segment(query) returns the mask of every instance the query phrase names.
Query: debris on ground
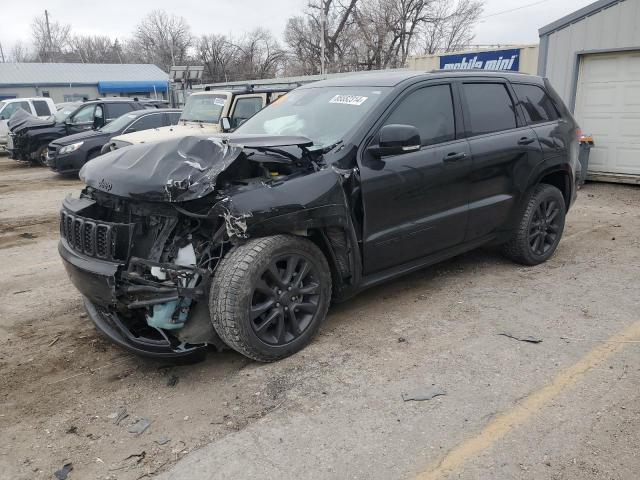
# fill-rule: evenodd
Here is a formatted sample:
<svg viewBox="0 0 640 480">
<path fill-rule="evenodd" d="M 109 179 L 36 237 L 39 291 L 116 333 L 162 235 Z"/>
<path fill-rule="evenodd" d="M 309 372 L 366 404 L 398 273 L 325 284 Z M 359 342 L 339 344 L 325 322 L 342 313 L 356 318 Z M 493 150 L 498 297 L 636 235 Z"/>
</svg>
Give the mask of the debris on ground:
<svg viewBox="0 0 640 480">
<path fill-rule="evenodd" d="M 121 421 L 128 417 L 129 416 L 127 410 L 123 407 L 118 411 L 107 416 L 107 418 L 112 419 L 115 425 L 119 425 Z"/>
<path fill-rule="evenodd" d="M 407 340 L 403 337 L 399 337 L 398 339 L 398 343 L 405 343 L 406 341 Z"/>
<path fill-rule="evenodd" d="M 433 387 L 427 387 L 421 390 L 416 391 L 411 393 L 402 393 L 402 398 L 404 402 L 411 401 L 424 401 L 432 399 L 438 396 L 445 396 L 447 392 L 437 387 L 431 386 Z"/>
<path fill-rule="evenodd" d="M 146 456 L 146 450 L 145 452 L 144 450 L 139 453 L 135 453 L 130 455 L 124 459 L 125 462 L 131 459 L 134 459 L 136 464 L 139 464 Z"/>
<path fill-rule="evenodd" d="M 33 239 L 37 238 L 37 235 L 34 234 L 29 232 L 25 232 L 18 235 L 22 238 L 29 239 Z"/>
<path fill-rule="evenodd" d="M 543 340 L 539 338 L 528 335 L 520 335 L 504 332 L 503 333 L 499 333 L 496 335 L 503 336 L 517 340 L 522 342 L 538 344 L 536 343 L 542 343 Z"/>
<path fill-rule="evenodd" d="M 154 441 L 156 442 L 155 443 L 161 446 L 166 444 L 170 442 L 170 438 L 165 436 L 163 436 Z"/>
<path fill-rule="evenodd" d="M 77 426 L 73 425 L 72 425 L 64 432 L 67 434 L 77 434 L 78 431 Z"/>
<path fill-rule="evenodd" d="M 54 472 L 54 476 L 59 480 L 66 480 L 68 477 L 69 473 L 73 470 L 73 466 L 71 462 L 64 464 L 62 468 Z"/>
<path fill-rule="evenodd" d="M 179 377 L 177 376 L 171 376 L 167 381 L 167 386 L 173 388 L 171 387 L 175 387 L 179 381 Z"/>
<path fill-rule="evenodd" d="M 151 422 L 148 420 L 144 418 L 140 418 L 138 421 L 133 424 L 128 428 L 128 432 L 131 433 L 135 434 L 140 435 L 150 426 Z"/>
</svg>

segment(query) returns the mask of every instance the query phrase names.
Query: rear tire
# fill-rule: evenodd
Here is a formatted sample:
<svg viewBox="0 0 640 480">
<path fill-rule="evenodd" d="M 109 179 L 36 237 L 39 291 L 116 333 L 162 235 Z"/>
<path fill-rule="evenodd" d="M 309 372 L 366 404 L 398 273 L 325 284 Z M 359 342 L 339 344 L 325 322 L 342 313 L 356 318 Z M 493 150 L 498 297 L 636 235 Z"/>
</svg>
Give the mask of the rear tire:
<svg viewBox="0 0 640 480">
<path fill-rule="evenodd" d="M 325 319 L 331 296 L 331 274 L 326 260 L 320 249 L 309 240 L 289 235 L 279 235 L 250 240 L 246 243 L 235 247 L 220 261 L 212 282 L 209 305 L 213 326 L 217 333 L 228 346 L 242 354 L 257 361 L 270 362 L 286 357 L 304 348 L 311 340 Z"/>
<path fill-rule="evenodd" d="M 540 184 L 529 192 L 524 201 L 522 213 L 513 236 L 509 241 L 502 246 L 502 252 L 507 258 L 524 265 L 537 265 L 546 261 L 554 254 L 562 235 L 565 223 L 566 208 L 563 194 L 555 187 L 548 184 Z"/>
</svg>

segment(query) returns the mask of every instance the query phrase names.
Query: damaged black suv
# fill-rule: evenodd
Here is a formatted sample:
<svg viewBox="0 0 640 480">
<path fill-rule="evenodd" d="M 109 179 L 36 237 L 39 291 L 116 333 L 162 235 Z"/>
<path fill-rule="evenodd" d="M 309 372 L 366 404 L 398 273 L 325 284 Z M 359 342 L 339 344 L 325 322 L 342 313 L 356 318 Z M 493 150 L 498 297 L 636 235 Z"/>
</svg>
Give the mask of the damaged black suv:
<svg viewBox="0 0 640 480">
<path fill-rule="evenodd" d="M 579 130 L 573 118 L 546 80 L 526 75 L 472 71 L 466 72 L 391 72 L 351 76 L 314 83 L 292 91 L 252 117 L 232 135 L 194 136 L 122 148 L 90 161 L 79 174 L 87 185 L 78 198 L 66 198 L 61 213 L 59 250 L 72 281 L 83 295 L 90 318 L 112 341 L 134 352 L 157 357 L 183 356 L 226 345 L 251 358 L 262 361 L 274 361 L 298 351 L 309 342 L 324 320 L 331 300 L 343 300 L 365 288 L 486 244 L 501 245 L 506 256 L 524 265 L 537 265 L 552 256 L 563 233 L 565 215 L 575 196 Z"/>
</svg>

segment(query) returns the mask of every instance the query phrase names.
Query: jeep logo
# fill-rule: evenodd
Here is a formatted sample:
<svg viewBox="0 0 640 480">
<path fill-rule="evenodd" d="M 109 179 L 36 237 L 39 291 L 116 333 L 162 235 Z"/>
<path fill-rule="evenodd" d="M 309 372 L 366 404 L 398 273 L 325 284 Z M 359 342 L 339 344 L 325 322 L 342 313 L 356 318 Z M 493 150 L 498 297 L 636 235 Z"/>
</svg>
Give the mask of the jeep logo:
<svg viewBox="0 0 640 480">
<path fill-rule="evenodd" d="M 99 189 L 109 192 L 112 188 L 112 184 L 103 178 L 99 183 L 98 186 Z"/>
</svg>

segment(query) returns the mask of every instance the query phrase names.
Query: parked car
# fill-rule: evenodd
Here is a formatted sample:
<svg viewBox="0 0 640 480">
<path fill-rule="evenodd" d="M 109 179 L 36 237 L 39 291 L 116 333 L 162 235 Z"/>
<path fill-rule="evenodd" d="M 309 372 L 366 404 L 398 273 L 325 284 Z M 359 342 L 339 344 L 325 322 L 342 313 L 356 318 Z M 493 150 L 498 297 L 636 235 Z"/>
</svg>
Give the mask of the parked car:
<svg viewBox="0 0 640 480">
<path fill-rule="evenodd" d="M 112 137 L 120 134 L 154 129 L 177 124 L 180 117 L 180 109 L 145 109 L 132 111 L 121 116 L 96 130 L 91 130 L 68 136 L 55 140 L 48 145 L 46 163 L 53 170 L 62 174 L 76 174 L 86 162 L 98 156 Z"/>
<path fill-rule="evenodd" d="M 6 151 L 9 138 L 9 130 L 7 124 L 10 118 L 17 110 L 21 109 L 34 116 L 43 119 L 50 118 L 57 110 L 52 99 L 45 97 L 32 97 L 30 98 L 24 98 L 8 99 L 0 101 L 0 152 Z"/>
<path fill-rule="evenodd" d="M 229 91 L 215 90 L 193 93 L 188 97 L 178 126 L 162 128 L 157 130 L 132 133 L 114 137 L 110 145 L 111 150 L 134 144 L 180 137 L 196 134 L 212 134 L 235 129 L 243 122 L 270 103 L 286 93 L 288 89 L 265 89 L 244 88 Z"/>
<path fill-rule="evenodd" d="M 208 345 L 224 344 L 257 361 L 274 361 L 298 351 L 311 341 L 324 319 L 331 300 L 345 300 L 365 288 L 487 244 L 500 245 L 506 256 L 523 265 L 536 265 L 552 257 L 560 241 L 567 211 L 575 200 L 580 128 L 547 80 L 527 75 L 478 71 L 421 73 L 408 71 L 361 75 L 322 81 L 298 88 L 249 119 L 234 134 L 185 137 L 119 149 L 89 162 L 79 174 L 86 185 L 79 198 L 67 198 L 62 205 L 59 250 L 71 280 L 84 297 L 90 318 L 112 341 L 136 353 L 160 357 L 190 355 Z"/>
<path fill-rule="evenodd" d="M 30 115 L 14 115 L 9 123 L 10 137 L 8 148 L 12 155 L 12 159 L 36 162 L 46 164 L 47 146 L 51 141 L 66 136 L 98 128 L 128 112 L 144 109 L 145 105 L 137 101 L 114 97 L 89 101 L 80 105 L 69 115 L 56 115 L 45 120 L 39 119 Z"/>
</svg>

